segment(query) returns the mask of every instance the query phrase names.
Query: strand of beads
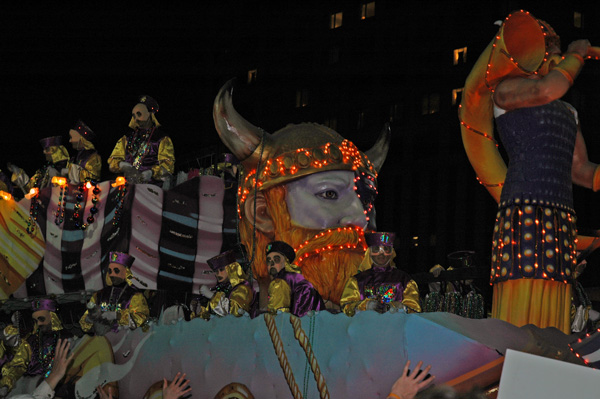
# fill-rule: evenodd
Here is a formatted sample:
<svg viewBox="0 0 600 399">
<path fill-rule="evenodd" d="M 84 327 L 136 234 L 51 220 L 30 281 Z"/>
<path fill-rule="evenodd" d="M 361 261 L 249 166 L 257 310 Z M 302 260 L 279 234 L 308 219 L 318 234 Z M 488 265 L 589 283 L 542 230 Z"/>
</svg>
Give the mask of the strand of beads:
<svg viewBox="0 0 600 399">
<path fill-rule="evenodd" d="M 33 235 L 35 231 L 37 223 L 38 212 L 39 206 L 38 197 L 39 193 L 31 198 L 31 202 L 29 216 L 27 223 L 26 232 L 31 235 Z"/>
<path fill-rule="evenodd" d="M 58 200 L 58 205 L 57 209 L 55 213 L 55 224 L 58 225 L 62 224 L 64 220 L 64 212 L 66 207 L 67 187 L 66 185 L 60 185 L 60 188 Z"/>
<path fill-rule="evenodd" d="M 118 186 L 118 192 L 115 200 L 117 204 L 115 208 L 115 213 L 113 219 L 113 225 L 116 226 L 120 224 L 121 217 L 123 212 L 123 206 L 127 191 L 127 182 Z"/>
<path fill-rule="evenodd" d="M 78 187 L 78 192 L 75 197 L 74 212 L 72 218 L 74 222 L 75 227 L 85 231 L 91 223 L 92 224 L 95 220 L 94 216 L 98 211 L 96 204 L 97 204 L 98 200 L 98 195 L 101 191 L 97 184 L 95 180 L 90 180 L 85 183 L 81 183 Z M 91 188 L 93 194 L 92 201 L 92 206 L 90 209 L 90 213 L 86 220 L 88 223 L 82 223 L 80 219 L 83 219 L 83 214 L 81 202 L 83 201 L 84 197 L 84 190 L 87 188 L 89 191 Z"/>
</svg>

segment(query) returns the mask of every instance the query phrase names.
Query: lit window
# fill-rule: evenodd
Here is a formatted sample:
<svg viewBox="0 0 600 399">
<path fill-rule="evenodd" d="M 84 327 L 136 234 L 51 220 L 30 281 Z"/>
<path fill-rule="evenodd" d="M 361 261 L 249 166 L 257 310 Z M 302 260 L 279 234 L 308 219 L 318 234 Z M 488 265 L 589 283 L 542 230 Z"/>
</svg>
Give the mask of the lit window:
<svg viewBox="0 0 600 399">
<path fill-rule="evenodd" d="M 308 105 L 308 94 L 309 94 L 307 89 L 301 89 L 296 91 L 296 108 L 305 107 Z"/>
<path fill-rule="evenodd" d="M 462 59 L 462 63 L 466 63 L 467 61 L 467 47 L 462 47 L 464 48 L 455 49 L 454 52 L 453 63 L 454 65 L 458 65 L 461 61 Z"/>
<path fill-rule="evenodd" d="M 342 22 L 343 12 L 337 12 L 339 13 L 331 14 L 330 19 L 330 29 L 334 29 L 338 28 L 342 26 Z"/>
<path fill-rule="evenodd" d="M 459 103 L 460 103 L 463 90 L 463 88 L 459 88 L 461 89 L 453 89 L 452 92 L 452 105 L 456 105 Z"/>
<path fill-rule="evenodd" d="M 337 128 L 337 118 L 333 116 L 328 118 L 327 118 L 324 123 L 324 125 L 334 130 L 338 129 Z"/>
<path fill-rule="evenodd" d="M 584 22 L 583 18 L 583 14 L 580 12 L 575 11 L 574 14 L 574 26 L 577 28 L 583 28 Z"/>
<path fill-rule="evenodd" d="M 255 82 L 257 78 L 257 69 L 252 70 L 248 71 L 248 84 Z"/>
<path fill-rule="evenodd" d="M 374 16 L 375 14 L 375 3 L 374 1 L 372 2 L 367 2 L 362 4 L 361 7 L 361 20 L 365 20 L 366 19 Z"/>
<path fill-rule="evenodd" d="M 422 101 L 422 115 L 433 114 L 439 112 L 440 102 L 440 98 L 439 93 L 433 93 L 428 95 L 423 96 Z"/>
</svg>

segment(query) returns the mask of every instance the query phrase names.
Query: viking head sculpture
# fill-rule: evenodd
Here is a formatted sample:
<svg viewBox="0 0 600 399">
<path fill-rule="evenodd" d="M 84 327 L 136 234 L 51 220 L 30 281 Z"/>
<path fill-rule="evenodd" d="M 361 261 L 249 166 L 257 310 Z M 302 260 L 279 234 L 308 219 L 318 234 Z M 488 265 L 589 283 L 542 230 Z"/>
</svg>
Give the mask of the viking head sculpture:
<svg viewBox="0 0 600 399">
<path fill-rule="evenodd" d="M 232 98 L 233 85 L 231 81 L 223 86 L 216 97 L 213 110 L 215 125 L 222 141 L 241 162 L 243 168 L 238 195 L 238 211 L 240 219 L 240 234 L 242 242 L 249 250 L 256 278 L 267 278 L 264 251 L 265 244 L 276 240 L 285 241 L 293 246 L 297 255 L 295 263 L 301 268 L 304 275 L 319 291 L 323 297 L 338 303 L 346 279 L 355 273 L 365 251 L 364 230 L 375 230 L 375 211 L 373 205 L 377 190 L 377 174 L 386 157 L 390 138 L 390 129 L 387 125 L 373 148 L 364 154 L 355 145 L 328 127 L 313 123 L 289 125 L 271 134 L 245 120 L 233 107 Z"/>
</svg>

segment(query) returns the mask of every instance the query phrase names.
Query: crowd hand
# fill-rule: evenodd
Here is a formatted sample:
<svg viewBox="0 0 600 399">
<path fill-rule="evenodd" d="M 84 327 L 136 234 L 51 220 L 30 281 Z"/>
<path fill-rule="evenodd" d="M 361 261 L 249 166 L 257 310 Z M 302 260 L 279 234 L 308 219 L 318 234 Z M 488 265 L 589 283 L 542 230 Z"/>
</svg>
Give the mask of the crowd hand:
<svg viewBox="0 0 600 399">
<path fill-rule="evenodd" d="M 210 288 L 209 287 L 205 285 L 201 285 L 200 288 L 200 293 L 205 297 L 209 299 L 210 299 L 214 296 L 214 292 L 210 290 Z"/>
<path fill-rule="evenodd" d="M 56 348 L 54 360 L 52 366 L 52 370 L 47 379 L 46 380 L 49 386 L 54 390 L 59 381 L 63 378 L 70 363 L 73 360 L 74 354 L 73 352 L 70 356 L 68 354 L 71 343 L 66 339 L 58 339 Z"/>
<path fill-rule="evenodd" d="M 589 40 L 585 39 L 581 39 L 571 42 L 568 47 L 567 52 L 568 53 L 577 53 L 583 57 L 587 57 L 589 49 L 591 46 Z"/>
<path fill-rule="evenodd" d="M 108 386 L 106 387 L 106 391 L 103 386 L 98 386 L 97 388 L 97 392 L 99 396 L 99 399 L 111 399 L 113 398 L 112 393 L 112 388 Z"/>
<path fill-rule="evenodd" d="M 181 397 L 192 391 L 192 387 L 188 387 L 189 381 L 185 379 L 186 375 L 185 373 L 181 374 L 179 371 L 173 380 L 169 385 L 166 379 L 163 379 L 163 399 L 176 399 Z"/>
<path fill-rule="evenodd" d="M 420 373 L 423 362 L 419 361 L 416 368 L 409 374 L 410 361 L 406 362 L 402 375 L 394 384 L 388 397 L 389 398 L 413 399 L 420 390 L 428 386 L 435 378 L 435 376 L 430 376 L 429 378 L 425 378 L 432 367 L 428 366 Z"/>
</svg>

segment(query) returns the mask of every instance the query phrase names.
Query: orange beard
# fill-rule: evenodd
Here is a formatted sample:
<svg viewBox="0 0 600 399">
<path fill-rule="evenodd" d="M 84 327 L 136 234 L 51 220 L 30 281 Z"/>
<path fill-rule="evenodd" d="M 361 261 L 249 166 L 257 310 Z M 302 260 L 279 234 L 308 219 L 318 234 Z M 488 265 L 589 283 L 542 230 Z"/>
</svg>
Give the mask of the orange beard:
<svg viewBox="0 0 600 399">
<path fill-rule="evenodd" d="M 244 217 L 240 221 L 240 234 L 241 240 L 248 250 L 250 259 L 253 253 L 252 270 L 257 280 L 265 280 L 269 279 L 264 249 L 269 242 L 276 240 L 284 241 L 292 246 L 296 251 L 296 259 L 293 263 L 300 267 L 303 275 L 319 292 L 324 300 L 329 300 L 338 304 L 347 280 L 358 272 L 358 267 L 364 256 L 366 248 L 363 229 L 349 228 L 333 228 L 332 231 L 306 229 L 292 224 L 285 199 L 286 191 L 284 184 L 263 191 L 270 215 L 274 222 L 275 232 L 273 237 L 268 237 L 257 229 L 255 245 L 253 249 L 253 227 L 251 222 Z"/>
</svg>

